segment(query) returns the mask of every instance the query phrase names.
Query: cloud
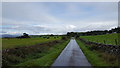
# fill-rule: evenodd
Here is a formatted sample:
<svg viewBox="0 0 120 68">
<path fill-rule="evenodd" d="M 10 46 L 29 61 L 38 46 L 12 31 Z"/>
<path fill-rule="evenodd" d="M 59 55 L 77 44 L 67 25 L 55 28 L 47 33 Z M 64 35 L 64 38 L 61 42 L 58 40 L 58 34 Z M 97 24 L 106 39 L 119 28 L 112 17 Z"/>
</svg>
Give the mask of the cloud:
<svg viewBox="0 0 120 68">
<path fill-rule="evenodd" d="M 108 29 L 114 27 L 116 27 L 118 22 L 118 4 L 114 2 L 99 2 L 101 3 L 95 2 L 49 2 L 51 3 L 47 2 L 14 2 L 8 3 L 10 2 L 4 2 L 2 5 L 3 8 L 2 9 L 3 14 L 2 17 L 2 30 L 8 33 L 21 33 L 26 32 L 32 34 L 44 34 L 51 33 L 60 34 L 65 33 L 69 31 L 79 31 L 96 30 L 101 30 Z"/>
<path fill-rule="evenodd" d="M 66 27 L 67 31 L 75 31 L 73 30 L 77 27 L 74 25 L 67 25 Z"/>
</svg>

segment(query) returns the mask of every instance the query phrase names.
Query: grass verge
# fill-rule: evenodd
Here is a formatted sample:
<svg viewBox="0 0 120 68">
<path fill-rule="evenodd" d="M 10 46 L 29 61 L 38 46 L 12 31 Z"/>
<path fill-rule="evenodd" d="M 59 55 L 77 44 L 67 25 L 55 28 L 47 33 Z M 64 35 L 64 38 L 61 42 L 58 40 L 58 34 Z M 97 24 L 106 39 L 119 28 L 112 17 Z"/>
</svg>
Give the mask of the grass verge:
<svg viewBox="0 0 120 68">
<path fill-rule="evenodd" d="M 29 60 L 25 62 L 15 65 L 16 66 L 24 66 L 22 67 L 27 66 L 43 66 L 43 67 L 47 66 L 51 66 L 51 65 L 58 56 L 68 43 L 70 41 L 63 41 L 65 42 L 61 43 L 55 45 L 49 49 L 44 53 L 44 56 L 34 59 Z"/>
<path fill-rule="evenodd" d="M 111 64 L 107 62 L 106 61 L 106 60 L 102 58 L 100 53 L 99 52 L 94 50 L 90 50 L 90 46 L 88 46 L 80 41 L 78 39 L 77 42 L 84 53 L 89 62 L 93 65 L 91 66 L 111 66 Z"/>
</svg>

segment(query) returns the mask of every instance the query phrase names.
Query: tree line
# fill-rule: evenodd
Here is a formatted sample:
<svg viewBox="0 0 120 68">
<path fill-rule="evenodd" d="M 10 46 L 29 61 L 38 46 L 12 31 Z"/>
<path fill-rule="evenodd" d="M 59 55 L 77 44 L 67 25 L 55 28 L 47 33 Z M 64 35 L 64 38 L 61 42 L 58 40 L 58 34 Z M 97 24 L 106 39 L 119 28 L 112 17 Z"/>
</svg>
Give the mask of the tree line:
<svg viewBox="0 0 120 68">
<path fill-rule="evenodd" d="M 83 36 L 96 35 L 101 35 L 115 33 L 120 33 L 120 27 L 115 27 L 117 28 L 114 28 L 110 30 L 98 30 L 85 32 L 67 32 L 67 37 L 74 37 L 79 38 L 79 36 Z M 23 33 L 23 35 L 18 37 L 15 38 L 30 38 L 30 37 L 27 33 Z M 50 36 L 54 36 L 52 33 Z"/>
<path fill-rule="evenodd" d="M 114 33 L 120 33 L 120 27 L 115 27 L 117 28 L 114 28 L 110 30 L 97 30 L 93 31 L 81 32 L 67 32 L 67 36 L 76 37 L 83 36 L 96 35 L 101 35 Z"/>
</svg>

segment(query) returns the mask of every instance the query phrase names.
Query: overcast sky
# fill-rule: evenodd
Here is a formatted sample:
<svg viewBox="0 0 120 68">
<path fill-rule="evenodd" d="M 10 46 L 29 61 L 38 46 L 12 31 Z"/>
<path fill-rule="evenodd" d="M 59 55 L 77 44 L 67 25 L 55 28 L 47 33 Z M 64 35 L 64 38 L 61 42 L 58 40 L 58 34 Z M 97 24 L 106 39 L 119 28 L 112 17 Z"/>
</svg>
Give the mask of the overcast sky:
<svg viewBox="0 0 120 68">
<path fill-rule="evenodd" d="M 57 34 L 61 34 L 73 31 L 76 32 L 78 31 L 81 32 L 95 30 L 107 30 L 118 26 L 118 3 L 116 2 L 3 2 L 2 5 L 2 29 L 1 34 L 21 34 L 24 32 L 28 33 L 29 34 L 52 34 L 50 33 Z"/>
</svg>

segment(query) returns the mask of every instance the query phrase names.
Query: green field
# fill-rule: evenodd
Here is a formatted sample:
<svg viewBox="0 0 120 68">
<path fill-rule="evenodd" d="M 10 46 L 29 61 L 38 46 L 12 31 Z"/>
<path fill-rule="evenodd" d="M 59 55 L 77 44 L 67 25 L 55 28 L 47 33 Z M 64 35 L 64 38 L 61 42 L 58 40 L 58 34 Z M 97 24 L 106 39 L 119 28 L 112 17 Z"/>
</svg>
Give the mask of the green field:
<svg viewBox="0 0 120 68">
<path fill-rule="evenodd" d="M 51 37 L 49 39 L 45 38 L 29 38 L 21 39 L 13 38 L 9 39 L 3 38 L 2 41 L 2 47 L 3 49 L 10 48 L 20 47 L 25 46 L 35 45 L 41 43 L 49 42 L 55 40 L 60 40 L 61 38 L 62 37 L 57 38 Z"/>
<path fill-rule="evenodd" d="M 35 38 L 25 38 L 21 39 L 13 38 L 3 38 L 2 40 L 3 44 L 2 42 L 3 48 L 3 53 L 4 53 L 2 59 L 3 57 L 3 66 L 24 66 L 22 67 L 27 66 L 50 66 L 58 56 L 64 48 L 68 43 L 69 41 L 68 39 L 64 40 L 63 41 L 62 37 L 48 37 L 50 38 L 44 37 L 37 37 Z M 10 52 L 5 52 L 7 51 L 6 50 L 8 50 Z M 4 48 L 5 49 L 6 49 L 5 51 Z M 41 44 L 42 43 L 44 44 Z"/>
<path fill-rule="evenodd" d="M 120 45 L 120 41 L 119 43 L 120 40 L 119 36 L 120 38 L 120 33 L 113 33 L 115 34 L 110 34 L 102 35 L 88 36 L 81 36 L 79 37 L 89 41 L 101 43 L 106 44 L 119 45 Z"/>
</svg>

